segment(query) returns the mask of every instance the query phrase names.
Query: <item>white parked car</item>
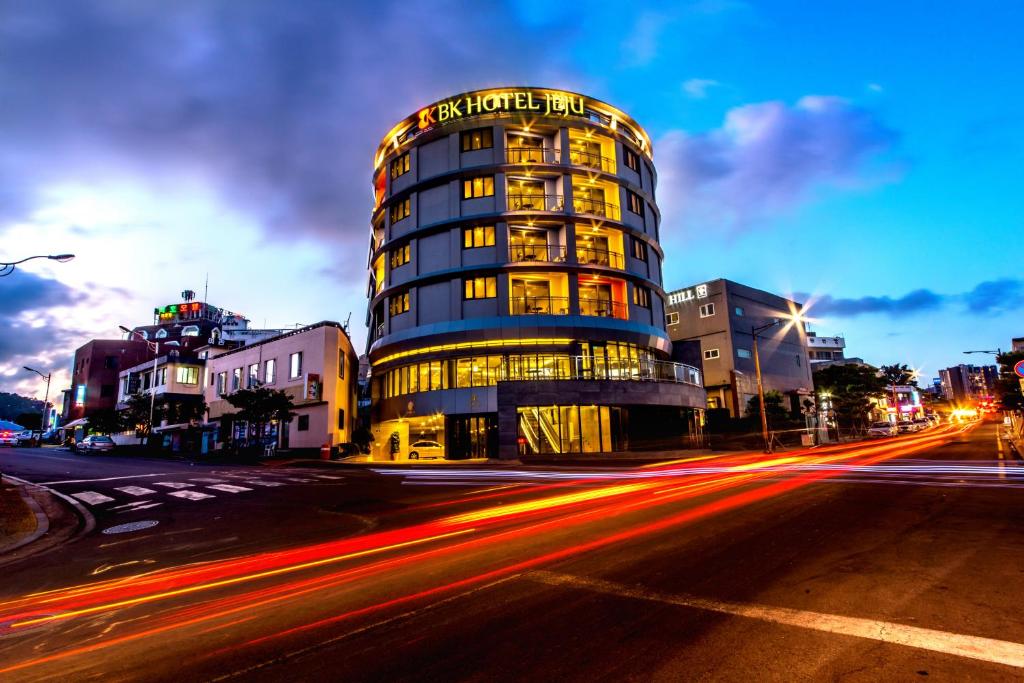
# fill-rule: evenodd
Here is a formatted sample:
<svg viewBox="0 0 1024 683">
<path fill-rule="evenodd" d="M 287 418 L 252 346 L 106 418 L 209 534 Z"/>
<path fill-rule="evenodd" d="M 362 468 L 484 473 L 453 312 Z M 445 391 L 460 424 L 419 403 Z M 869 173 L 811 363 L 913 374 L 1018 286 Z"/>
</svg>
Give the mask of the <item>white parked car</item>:
<svg viewBox="0 0 1024 683">
<path fill-rule="evenodd" d="M 919 430 L 918 426 L 912 422 L 908 420 L 901 420 L 898 424 L 897 429 L 900 434 L 917 432 Z"/>
<path fill-rule="evenodd" d="M 418 459 L 435 459 L 444 458 L 444 448 L 439 442 L 428 440 L 420 440 L 411 444 L 409 448 L 409 459 L 417 460 Z"/>
<path fill-rule="evenodd" d="M 889 422 L 882 421 L 872 423 L 867 430 L 867 435 L 870 437 L 886 437 L 895 436 L 897 433 L 897 429 L 895 425 Z"/>
<path fill-rule="evenodd" d="M 75 450 L 81 452 L 108 452 L 114 450 L 115 444 L 111 437 L 100 435 L 89 435 L 76 444 Z"/>
</svg>

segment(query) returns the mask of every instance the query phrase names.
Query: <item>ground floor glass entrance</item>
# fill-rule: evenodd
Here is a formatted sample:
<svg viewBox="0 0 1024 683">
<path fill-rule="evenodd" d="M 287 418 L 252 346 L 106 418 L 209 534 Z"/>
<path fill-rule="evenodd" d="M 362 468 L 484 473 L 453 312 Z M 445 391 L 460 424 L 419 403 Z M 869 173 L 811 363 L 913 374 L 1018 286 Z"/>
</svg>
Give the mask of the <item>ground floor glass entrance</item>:
<svg viewBox="0 0 1024 683">
<path fill-rule="evenodd" d="M 531 406 L 518 408 L 518 438 L 521 452 L 526 455 L 543 454 L 608 452 L 622 450 L 622 408 L 611 406 Z"/>
</svg>

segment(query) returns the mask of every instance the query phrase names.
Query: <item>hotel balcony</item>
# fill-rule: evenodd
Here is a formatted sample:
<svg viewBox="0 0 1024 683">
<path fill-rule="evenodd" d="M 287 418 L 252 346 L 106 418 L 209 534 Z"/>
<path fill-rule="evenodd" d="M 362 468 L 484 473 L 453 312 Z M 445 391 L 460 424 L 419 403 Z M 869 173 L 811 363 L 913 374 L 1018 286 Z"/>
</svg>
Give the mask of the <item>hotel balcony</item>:
<svg viewBox="0 0 1024 683">
<path fill-rule="evenodd" d="M 569 164 L 589 168 L 609 173 L 616 173 L 616 163 L 614 159 L 595 152 L 578 149 L 570 149 L 569 154 Z"/>
<path fill-rule="evenodd" d="M 531 262 L 561 263 L 565 261 L 566 257 L 566 248 L 561 245 L 544 244 L 532 245 L 528 244 L 522 245 L 511 244 L 509 250 L 509 261 L 514 263 Z"/>
<path fill-rule="evenodd" d="M 510 311 L 512 315 L 567 315 L 569 311 L 569 301 L 567 297 L 547 296 L 512 296 L 510 300 Z"/>
<path fill-rule="evenodd" d="M 576 214 L 584 214 L 602 217 L 612 220 L 619 221 L 621 216 L 620 207 L 616 204 L 602 200 L 583 197 L 574 197 L 573 204 L 573 209 Z"/>
<path fill-rule="evenodd" d="M 506 149 L 506 161 L 510 164 L 557 164 L 560 160 L 560 151 L 550 147 L 510 147 Z"/>
<path fill-rule="evenodd" d="M 552 194 L 516 194 L 510 193 L 507 198 L 508 199 L 507 208 L 510 211 L 533 211 L 562 212 L 564 209 L 564 201 L 562 195 Z"/>
<path fill-rule="evenodd" d="M 587 316 L 608 317 L 626 320 L 628 319 L 628 308 L 625 303 L 602 299 L 586 298 L 581 296 L 579 304 L 581 315 Z"/>
<path fill-rule="evenodd" d="M 597 265 L 616 269 L 623 270 L 625 261 L 623 254 L 606 249 L 580 246 L 578 243 L 576 249 L 577 260 L 580 265 Z"/>
</svg>

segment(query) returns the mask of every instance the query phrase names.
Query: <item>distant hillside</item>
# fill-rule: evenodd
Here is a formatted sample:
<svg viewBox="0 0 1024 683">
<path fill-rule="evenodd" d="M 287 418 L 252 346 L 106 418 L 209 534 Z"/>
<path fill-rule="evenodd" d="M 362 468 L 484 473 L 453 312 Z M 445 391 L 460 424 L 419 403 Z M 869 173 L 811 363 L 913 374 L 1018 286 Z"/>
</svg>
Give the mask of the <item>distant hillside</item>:
<svg viewBox="0 0 1024 683">
<path fill-rule="evenodd" d="M 42 401 L 33 399 L 16 394 L 4 392 L 0 392 L 0 420 L 12 420 L 16 417 L 25 413 L 39 413 L 42 409 Z"/>
</svg>

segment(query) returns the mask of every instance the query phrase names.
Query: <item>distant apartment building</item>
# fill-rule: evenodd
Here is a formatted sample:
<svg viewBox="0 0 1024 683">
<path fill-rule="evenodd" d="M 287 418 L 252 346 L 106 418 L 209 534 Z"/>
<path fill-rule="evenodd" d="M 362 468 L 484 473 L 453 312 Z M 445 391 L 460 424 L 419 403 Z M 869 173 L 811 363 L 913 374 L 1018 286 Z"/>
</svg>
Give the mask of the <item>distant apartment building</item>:
<svg viewBox="0 0 1024 683">
<path fill-rule="evenodd" d="M 804 400 L 813 398 L 814 392 L 807 334 L 801 324 L 790 322 L 802 309 L 801 303 L 725 279 L 719 279 L 669 292 L 666 313 L 667 330 L 674 344 L 682 345 L 689 342 L 699 342 L 709 408 L 728 409 L 731 417 L 746 416 L 749 401 L 757 396 L 756 376 L 753 355 L 753 329 L 780 319 L 780 324 L 760 332 L 758 345 L 764 391 L 778 391 L 787 398 L 786 407 L 793 412 L 799 411 Z"/>
<path fill-rule="evenodd" d="M 360 363 L 346 332 L 339 323 L 325 321 L 222 352 L 206 359 L 203 393 L 208 409 L 209 422 L 220 425 L 219 448 L 230 440 L 272 442 L 280 449 L 309 450 L 352 441 L 356 412 L 356 390 Z M 293 400 L 295 416 L 286 423 L 268 425 L 264 434 L 254 434 L 251 426 L 224 417 L 237 411 L 226 398 L 235 391 L 263 387 L 285 391 Z"/>
<path fill-rule="evenodd" d="M 994 395 L 998 374 L 996 365 L 980 366 L 962 364 L 957 366 L 939 370 L 943 396 L 948 400 L 955 401 L 969 401 Z"/>
</svg>

